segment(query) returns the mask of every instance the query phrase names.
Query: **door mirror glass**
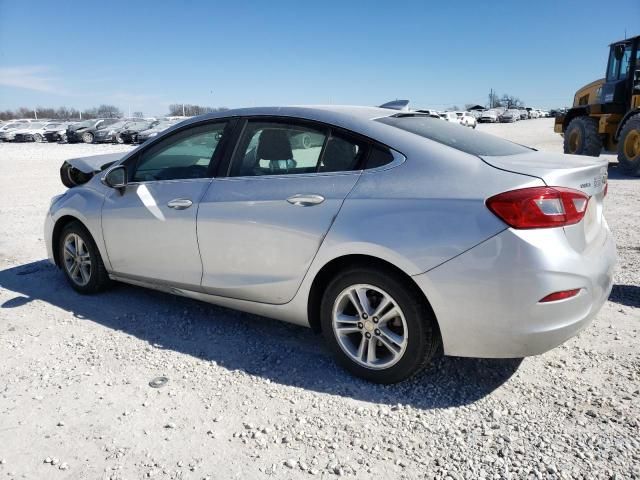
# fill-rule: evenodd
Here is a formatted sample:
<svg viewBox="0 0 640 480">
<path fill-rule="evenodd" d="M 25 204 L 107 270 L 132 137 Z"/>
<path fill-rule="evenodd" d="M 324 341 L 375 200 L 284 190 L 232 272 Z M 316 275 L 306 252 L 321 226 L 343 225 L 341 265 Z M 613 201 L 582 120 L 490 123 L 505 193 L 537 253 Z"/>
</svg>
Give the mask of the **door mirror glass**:
<svg viewBox="0 0 640 480">
<path fill-rule="evenodd" d="M 117 165 L 117 166 L 110 168 L 106 173 L 102 179 L 102 183 L 109 187 L 118 189 L 126 187 L 127 183 L 127 171 L 125 165 Z"/>
</svg>

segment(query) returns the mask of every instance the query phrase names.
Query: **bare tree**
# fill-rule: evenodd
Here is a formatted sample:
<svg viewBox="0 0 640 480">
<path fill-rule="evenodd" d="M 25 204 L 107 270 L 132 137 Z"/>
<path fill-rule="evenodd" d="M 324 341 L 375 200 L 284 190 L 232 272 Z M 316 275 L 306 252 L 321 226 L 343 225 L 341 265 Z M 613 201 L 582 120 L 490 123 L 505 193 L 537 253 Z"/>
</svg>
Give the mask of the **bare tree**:
<svg viewBox="0 0 640 480">
<path fill-rule="evenodd" d="M 118 118 L 122 116 L 122 111 L 118 108 L 112 105 L 102 104 L 97 109 L 96 113 L 97 117 L 102 118 Z"/>
<path fill-rule="evenodd" d="M 502 106 L 508 109 L 515 108 L 519 108 L 524 106 L 524 103 L 517 97 L 507 94 L 503 94 L 499 101 Z"/>
<path fill-rule="evenodd" d="M 211 107 L 188 104 L 170 104 L 169 107 L 169 115 L 172 116 L 194 116 L 212 112 L 225 111 L 229 109 L 225 107 Z"/>
</svg>

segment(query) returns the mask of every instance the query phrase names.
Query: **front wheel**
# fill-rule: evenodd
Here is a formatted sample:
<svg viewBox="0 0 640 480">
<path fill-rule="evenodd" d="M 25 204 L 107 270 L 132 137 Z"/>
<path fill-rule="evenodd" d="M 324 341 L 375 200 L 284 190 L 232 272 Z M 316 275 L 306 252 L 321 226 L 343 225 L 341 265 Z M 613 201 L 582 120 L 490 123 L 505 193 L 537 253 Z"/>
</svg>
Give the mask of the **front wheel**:
<svg viewBox="0 0 640 480">
<path fill-rule="evenodd" d="M 376 383 L 389 384 L 402 381 L 419 372 L 435 354 L 440 344 L 440 338 L 434 316 L 419 294 L 415 285 L 407 285 L 407 281 L 392 271 L 382 271 L 363 266 L 351 268 L 338 274 L 328 286 L 323 296 L 321 307 L 321 320 L 323 333 L 328 345 L 342 366 L 355 375 Z"/>
<path fill-rule="evenodd" d="M 94 135 L 90 132 L 86 132 L 82 135 L 82 139 L 84 143 L 92 143 L 94 139 Z"/>
<path fill-rule="evenodd" d="M 633 116 L 625 123 L 620 136 L 618 144 L 618 159 L 620 167 L 627 175 L 640 177 L 640 114 Z"/>
<path fill-rule="evenodd" d="M 68 282 L 77 292 L 85 294 L 96 293 L 106 288 L 111 283 L 97 247 L 88 231 L 79 222 L 72 222 L 65 226 L 59 238 L 59 260 Z"/>
<path fill-rule="evenodd" d="M 43 138 L 41 134 L 35 134 L 33 137 L 34 142 L 39 143 L 43 142 Z"/>
</svg>

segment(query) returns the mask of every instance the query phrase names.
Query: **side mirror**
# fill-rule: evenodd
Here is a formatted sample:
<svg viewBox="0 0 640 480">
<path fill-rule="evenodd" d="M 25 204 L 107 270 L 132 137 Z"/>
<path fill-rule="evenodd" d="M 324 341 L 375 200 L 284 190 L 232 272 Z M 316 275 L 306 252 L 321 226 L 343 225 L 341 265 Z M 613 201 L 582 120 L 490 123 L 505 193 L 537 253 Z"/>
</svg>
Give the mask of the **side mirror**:
<svg viewBox="0 0 640 480">
<path fill-rule="evenodd" d="M 614 55 L 615 59 L 619 61 L 623 58 L 625 50 L 625 45 L 620 44 L 614 46 Z"/>
<path fill-rule="evenodd" d="M 107 170 L 101 180 L 103 184 L 111 188 L 117 189 L 121 189 L 126 187 L 127 183 L 127 171 L 126 166 L 122 165 L 117 165 Z"/>
</svg>

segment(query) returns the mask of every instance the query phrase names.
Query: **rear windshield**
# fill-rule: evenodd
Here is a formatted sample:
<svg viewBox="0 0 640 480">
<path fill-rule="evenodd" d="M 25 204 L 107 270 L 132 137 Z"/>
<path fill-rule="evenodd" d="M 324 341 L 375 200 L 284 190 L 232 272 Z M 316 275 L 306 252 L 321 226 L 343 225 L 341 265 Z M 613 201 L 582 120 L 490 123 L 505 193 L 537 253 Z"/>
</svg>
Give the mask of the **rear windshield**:
<svg viewBox="0 0 640 480">
<path fill-rule="evenodd" d="M 417 116 L 411 117 L 396 117 L 392 116 L 376 119 L 376 121 L 401 129 L 431 140 L 476 156 L 502 156 L 530 152 L 531 149 L 488 134 L 480 132 L 455 124 L 428 117 Z"/>
</svg>

